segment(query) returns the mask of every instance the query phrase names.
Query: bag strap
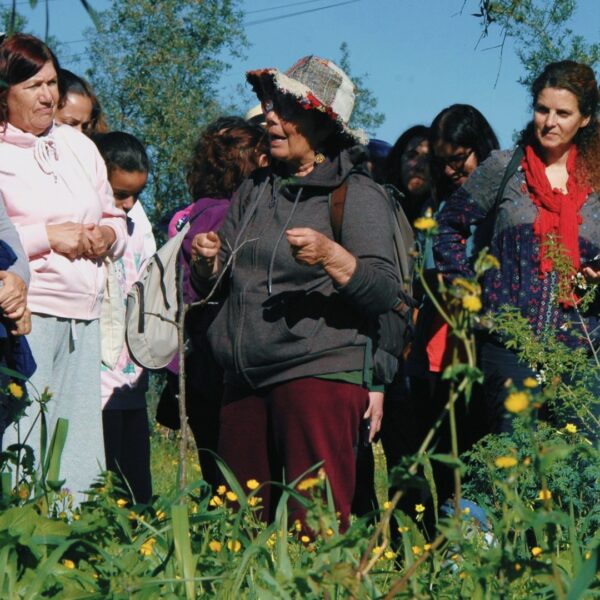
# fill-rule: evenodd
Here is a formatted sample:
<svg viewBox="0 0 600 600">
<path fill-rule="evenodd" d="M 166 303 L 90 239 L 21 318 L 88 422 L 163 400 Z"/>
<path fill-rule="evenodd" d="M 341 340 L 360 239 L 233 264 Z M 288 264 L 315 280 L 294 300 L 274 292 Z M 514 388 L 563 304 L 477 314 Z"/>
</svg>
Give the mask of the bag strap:
<svg viewBox="0 0 600 600">
<path fill-rule="evenodd" d="M 515 150 L 506 168 L 497 193 L 493 207 L 493 212 L 495 213 L 502 201 L 504 192 L 509 180 L 510 180 L 517 171 L 525 155 L 525 150 L 520 144 Z"/>
<path fill-rule="evenodd" d="M 348 186 L 347 180 L 344 180 L 342 184 L 333 190 L 333 191 L 330 195 L 330 218 L 335 241 L 339 243 L 341 239 L 341 235 L 345 202 L 346 201 Z"/>
</svg>

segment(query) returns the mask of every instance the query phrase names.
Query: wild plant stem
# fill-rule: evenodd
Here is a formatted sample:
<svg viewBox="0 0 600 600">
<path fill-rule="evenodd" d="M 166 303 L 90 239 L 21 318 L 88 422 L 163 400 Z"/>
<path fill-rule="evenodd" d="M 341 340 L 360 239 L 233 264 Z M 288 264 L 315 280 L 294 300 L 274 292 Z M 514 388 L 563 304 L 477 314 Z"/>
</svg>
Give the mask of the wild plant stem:
<svg viewBox="0 0 600 600">
<path fill-rule="evenodd" d="M 177 326 L 178 340 L 178 397 L 180 428 L 179 463 L 179 489 L 182 493 L 186 486 L 187 470 L 188 427 L 186 403 L 185 364 L 185 320 L 188 309 L 184 302 L 183 293 L 183 269 L 179 267 L 177 283 L 178 287 L 179 313 Z M 183 493 L 180 501 L 184 502 Z"/>
</svg>

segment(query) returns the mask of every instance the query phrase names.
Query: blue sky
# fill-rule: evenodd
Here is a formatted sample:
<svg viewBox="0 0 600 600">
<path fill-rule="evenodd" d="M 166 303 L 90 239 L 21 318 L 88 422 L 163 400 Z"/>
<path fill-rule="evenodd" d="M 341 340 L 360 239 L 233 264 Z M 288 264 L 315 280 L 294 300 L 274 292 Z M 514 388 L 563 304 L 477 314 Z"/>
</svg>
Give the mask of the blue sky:
<svg viewBox="0 0 600 600">
<path fill-rule="evenodd" d="M 469 14 L 478 10 L 478 0 L 243 0 L 247 23 L 303 11 L 314 11 L 270 22 L 250 24 L 246 29 L 250 46 L 245 60 L 235 62 L 222 79 L 223 97 L 236 97 L 236 85 L 244 82 L 244 72 L 249 69 L 271 66 L 286 69 L 302 56 L 313 54 L 338 60 L 340 44 L 345 41 L 349 44 L 352 69 L 356 74 L 368 73 L 367 84 L 379 100 L 379 108 L 386 116 L 386 122 L 378 129 L 377 136 L 392 143 L 405 128 L 417 123 L 428 124 L 441 109 L 455 102 L 472 103 L 489 119 L 504 146 L 510 145 L 512 133 L 522 127 L 529 117 L 529 101 L 527 91 L 516 81 L 524 73 L 509 41 L 506 45 L 499 75 L 500 58 L 498 49 L 488 49 L 499 42 L 496 31 L 477 45 L 481 32 L 479 20 Z M 65 66 L 81 72 L 86 64 L 73 64 L 67 57 L 80 54 L 85 50 L 84 33 L 91 23 L 78 0 L 50 0 L 51 15 L 50 33 L 65 43 L 61 58 Z M 600 0 L 580 0 L 571 28 L 589 41 L 597 41 L 600 33 Z M 44 30 L 45 2 L 38 2 L 37 9 L 31 10 L 27 0 L 19 0 L 19 10 L 28 18 L 30 29 L 42 36 Z M 88 0 L 98 11 L 110 7 L 110 0 Z"/>
</svg>

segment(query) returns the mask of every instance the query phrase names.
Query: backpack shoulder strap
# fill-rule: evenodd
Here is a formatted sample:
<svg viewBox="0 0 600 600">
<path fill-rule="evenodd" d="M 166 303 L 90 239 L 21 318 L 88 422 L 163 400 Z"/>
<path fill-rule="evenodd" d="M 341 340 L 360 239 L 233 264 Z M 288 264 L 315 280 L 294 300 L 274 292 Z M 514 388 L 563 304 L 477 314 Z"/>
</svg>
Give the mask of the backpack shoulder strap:
<svg viewBox="0 0 600 600">
<path fill-rule="evenodd" d="M 347 179 L 342 184 L 331 192 L 329 204 L 330 206 L 330 218 L 335 241 L 339 243 L 341 239 L 341 235 L 345 202 L 346 201 L 348 186 Z"/>
<path fill-rule="evenodd" d="M 493 212 L 496 212 L 503 198 L 504 191 L 508 182 L 517 171 L 525 154 L 524 148 L 519 144 L 515 150 L 504 172 L 495 200 L 493 208 Z"/>
</svg>

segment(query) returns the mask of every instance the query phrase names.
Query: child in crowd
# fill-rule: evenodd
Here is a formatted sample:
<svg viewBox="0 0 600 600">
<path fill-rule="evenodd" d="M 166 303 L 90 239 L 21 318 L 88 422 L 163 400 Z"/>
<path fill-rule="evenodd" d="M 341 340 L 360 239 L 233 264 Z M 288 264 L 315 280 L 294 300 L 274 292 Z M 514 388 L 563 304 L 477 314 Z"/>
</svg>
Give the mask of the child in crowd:
<svg viewBox="0 0 600 600">
<path fill-rule="evenodd" d="M 146 503 L 152 498 L 149 431 L 145 397 L 148 386 L 148 374 L 132 360 L 124 342 L 121 353 L 113 368 L 103 363 L 101 369 L 103 424 L 107 468 L 121 476 L 132 493 L 135 502 Z M 138 198 L 147 182 L 149 166 L 147 155 L 143 146 L 134 136 L 120 132 L 93 135 L 93 139 L 106 163 L 109 181 L 113 189 L 116 205 L 127 213 L 128 240 L 123 256 L 112 264 L 121 293 L 124 301 L 133 284 L 138 280 L 147 260 L 155 253 L 156 247 L 150 223 Z"/>
</svg>

